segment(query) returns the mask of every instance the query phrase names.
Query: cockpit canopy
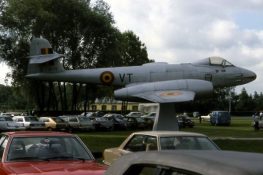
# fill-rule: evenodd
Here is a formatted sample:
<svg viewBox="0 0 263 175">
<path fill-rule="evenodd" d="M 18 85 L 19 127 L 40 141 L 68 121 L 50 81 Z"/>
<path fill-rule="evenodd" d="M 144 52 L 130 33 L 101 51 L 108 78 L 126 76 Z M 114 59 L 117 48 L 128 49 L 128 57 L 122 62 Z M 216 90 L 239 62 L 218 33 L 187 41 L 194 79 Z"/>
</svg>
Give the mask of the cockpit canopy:
<svg viewBox="0 0 263 175">
<path fill-rule="evenodd" d="M 226 67 L 233 66 L 235 66 L 223 58 L 221 57 L 209 57 L 207 58 L 206 58 L 194 63 L 194 64 L 203 65 L 217 66 L 221 66 Z"/>
</svg>

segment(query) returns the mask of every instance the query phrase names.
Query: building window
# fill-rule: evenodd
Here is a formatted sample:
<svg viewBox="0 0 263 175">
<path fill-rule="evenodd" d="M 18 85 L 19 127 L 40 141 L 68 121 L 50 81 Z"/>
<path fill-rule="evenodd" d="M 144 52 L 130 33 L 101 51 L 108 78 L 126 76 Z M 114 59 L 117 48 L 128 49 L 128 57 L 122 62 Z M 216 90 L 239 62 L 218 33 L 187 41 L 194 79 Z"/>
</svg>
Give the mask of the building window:
<svg viewBox="0 0 263 175">
<path fill-rule="evenodd" d="M 102 111 L 106 111 L 107 110 L 107 106 L 106 105 L 102 105 Z"/>
<path fill-rule="evenodd" d="M 132 111 L 138 111 L 138 106 L 134 106 L 136 105 L 132 106 Z"/>
<path fill-rule="evenodd" d="M 127 106 L 123 105 L 122 106 L 122 111 L 126 111 L 127 110 Z"/>
<path fill-rule="evenodd" d="M 116 105 L 112 105 L 112 111 L 117 111 L 117 106 Z"/>
<path fill-rule="evenodd" d="M 97 106 L 96 105 L 92 105 L 92 110 L 95 111 L 97 110 Z"/>
</svg>

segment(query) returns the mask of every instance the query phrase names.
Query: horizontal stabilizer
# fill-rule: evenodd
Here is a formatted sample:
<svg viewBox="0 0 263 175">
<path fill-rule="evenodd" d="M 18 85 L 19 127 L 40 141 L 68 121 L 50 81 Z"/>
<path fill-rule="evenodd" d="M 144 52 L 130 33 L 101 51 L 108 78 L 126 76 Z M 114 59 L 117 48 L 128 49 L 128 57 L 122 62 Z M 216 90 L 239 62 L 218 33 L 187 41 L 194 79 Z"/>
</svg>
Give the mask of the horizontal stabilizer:
<svg viewBox="0 0 263 175">
<path fill-rule="evenodd" d="M 55 53 L 51 54 L 41 55 L 37 55 L 31 56 L 28 58 L 30 58 L 30 62 L 28 63 L 33 64 L 40 64 L 53 60 L 63 57 L 64 57 L 64 55 Z"/>
</svg>

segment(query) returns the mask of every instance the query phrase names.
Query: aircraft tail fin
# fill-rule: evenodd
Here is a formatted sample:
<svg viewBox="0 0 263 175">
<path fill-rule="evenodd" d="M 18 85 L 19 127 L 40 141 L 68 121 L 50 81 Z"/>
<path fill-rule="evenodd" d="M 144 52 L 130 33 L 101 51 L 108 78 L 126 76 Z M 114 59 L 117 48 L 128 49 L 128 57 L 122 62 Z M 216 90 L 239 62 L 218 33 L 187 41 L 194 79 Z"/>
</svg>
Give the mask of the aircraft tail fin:
<svg viewBox="0 0 263 175">
<path fill-rule="evenodd" d="M 48 40 L 47 40 L 43 38 L 35 38 L 31 41 L 30 46 L 30 52 L 28 70 L 27 74 L 45 73 L 49 73 L 60 72 L 64 71 L 64 68 L 60 58 L 64 57 L 64 55 L 54 52 Z"/>
</svg>

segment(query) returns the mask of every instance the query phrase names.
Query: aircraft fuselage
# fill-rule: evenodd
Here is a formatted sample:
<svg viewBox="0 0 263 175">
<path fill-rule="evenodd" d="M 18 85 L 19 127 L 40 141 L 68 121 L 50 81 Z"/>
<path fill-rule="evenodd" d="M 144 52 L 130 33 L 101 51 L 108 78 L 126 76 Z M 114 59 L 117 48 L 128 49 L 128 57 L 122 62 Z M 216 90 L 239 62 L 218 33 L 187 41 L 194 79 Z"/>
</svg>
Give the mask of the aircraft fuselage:
<svg viewBox="0 0 263 175">
<path fill-rule="evenodd" d="M 60 81 L 71 82 L 86 83 L 99 84 L 119 86 L 124 86 L 128 84 L 135 84 L 148 82 L 165 81 L 171 80 L 190 79 L 196 79 L 209 81 L 213 84 L 214 88 L 221 87 L 225 87 L 234 86 L 247 83 L 248 82 L 255 78 L 254 73 L 248 70 L 241 68 L 233 66 L 229 67 L 217 66 L 200 65 L 187 63 L 188 64 L 177 64 L 155 63 L 149 63 L 141 66 L 120 67 L 110 68 L 83 69 L 71 70 L 64 70 L 64 71 L 49 73 L 50 70 L 28 75 L 27 77 L 49 81 Z"/>
</svg>

